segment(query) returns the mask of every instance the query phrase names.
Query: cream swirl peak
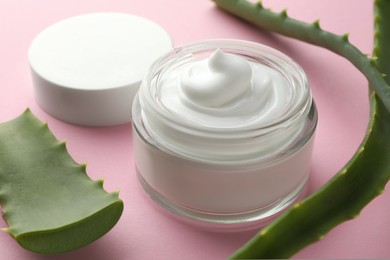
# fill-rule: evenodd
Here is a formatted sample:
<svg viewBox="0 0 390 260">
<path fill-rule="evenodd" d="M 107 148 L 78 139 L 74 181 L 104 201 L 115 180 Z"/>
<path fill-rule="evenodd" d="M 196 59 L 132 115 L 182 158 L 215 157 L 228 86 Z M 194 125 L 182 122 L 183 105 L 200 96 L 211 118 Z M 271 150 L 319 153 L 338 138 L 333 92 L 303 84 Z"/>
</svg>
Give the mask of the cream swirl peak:
<svg viewBox="0 0 390 260">
<path fill-rule="evenodd" d="M 234 55 L 225 53 L 218 48 L 209 58 L 198 62 L 187 68 L 180 77 L 180 88 L 188 99 L 197 104 L 207 107 L 221 107 L 235 102 L 241 98 L 246 93 L 252 90 L 252 70 L 248 62 Z"/>
<path fill-rule="evenodd" d="M 289 103 L 292 97 L 292 90 L 288 83 L 281 73 L 259 63 L 248 61 L 236 55 L 227 53 L 217 48 L 208 58 L 187 64 L 177 72 L 166 75 L 159 88 L 159 99 L 165 108 L 176 115 L 203 126 L 213 128 L 237 128 L 257 125 L 261 127 L 286 112 Z"/>
</svg>

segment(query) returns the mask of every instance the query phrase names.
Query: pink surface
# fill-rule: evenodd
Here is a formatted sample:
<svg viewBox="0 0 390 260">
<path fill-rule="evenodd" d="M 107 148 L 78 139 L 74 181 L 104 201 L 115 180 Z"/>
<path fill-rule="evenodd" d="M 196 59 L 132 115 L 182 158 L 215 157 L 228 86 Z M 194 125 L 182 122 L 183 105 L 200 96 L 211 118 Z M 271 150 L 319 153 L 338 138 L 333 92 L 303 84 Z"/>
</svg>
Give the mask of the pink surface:
<svg viewBox="0 0 390 260">
<path fill-rule="evenodd" d="M 187 1 L 179 0 L 83 0 L 52 1 L 36 0 L 0 0 L 0 122 L 14 118 L 28 107 L 43 120 L 47 120 L 51 129 L 58 138 L 67 140 L 69 151 L 78 162 L 88 161 L 87 173 L 94 179 L 105 177 L 105 188 L 110 191 L 119 189 L 126 208 L 118 224 L 105 236 L 87 247 L 50 258 L 55 259 L 224 259 L 248 240 L 255 232 L 232 234 L 222 234 L 200 231 L 175 221 L 161 214 L 144 199 L 136 178 L 134 168 L 130 124 L 116 127 L 104 128 L 85 128 L 67 124 L 53 118 L 41 110 L 34 101 L 26 53 L 29 44 L 35 35 L 47 26 L 66 17 L 95 11 L 116 11 L 144 16 L 162 25 L 171 35 L 176 46 L 207 38 L 235 38 L 255 41 L 275 47 L 298 61 L 307 72 L 318 108 L 320 117 L 317 132 L 309 191 L 314 191 L 329 179 L 350 158 L 363 136 L 368 117 L 367 83 L 363 76 L 345 60 L 325 50 L 256 29 L 218 10 L 210 0 Z M 344 223 L 333 230 L 321 241 L 301 251 L 294 257 L 301 258 L 390 258 L 390 233 L 388 229 L 390 222 L 390 192 L 386 192 L 364 209 L 357 219 Z M 362 0 L 335 0 L 321 1 L 299 0 L 264 1 L 265 5 L 278 10 L 288 6 L 290 15 L 308 21 L 321 18 L 322 27 L 337 33 L 351 32 L 351 41 L 368 54 L 372 47 L 372 1 Z M 49 257 L 27 252 L 5 233 L 0 233 L 0 259 L 45 259 Z M 0 227 L 6 227 L 5 223 L 0 219 Z"/>
</svg>

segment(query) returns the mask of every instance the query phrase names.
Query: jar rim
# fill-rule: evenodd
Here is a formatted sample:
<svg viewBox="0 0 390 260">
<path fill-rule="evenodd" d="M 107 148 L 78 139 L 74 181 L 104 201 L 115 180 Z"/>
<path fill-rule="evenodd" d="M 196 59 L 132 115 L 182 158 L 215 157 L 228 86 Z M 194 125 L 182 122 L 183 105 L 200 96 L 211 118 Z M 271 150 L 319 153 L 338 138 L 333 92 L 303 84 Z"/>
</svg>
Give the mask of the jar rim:
<svg viewBox="0 0 390 260">
<path fill-rule="evenodd" d="M 312 102 L 312 97 L 307 78 L 305 73 L 299 64 L 283 53 L 271 47 L 258 43 L 243 40 L 233 39 L 209 39 L 196 42 L 173 49 L 155 61 L 148 70 L 141 85 L 140 91 L 143 99 L 157 116 L 170 124 L 182 129 L 190 127 L 192 130 L 196 129 L 212 135 L 214 132 L 217 139 L 221 133 L 232 134 L 238 134 L 237 130 L 242 134 L 246 133 L 259 134 L 264 134 L 280 128 L 285 128 L 300 118 L 304 118 L 309 112 Z M 147 87 L 143 87 L 143 85 L 154 87 L 158 82 L 153 82 L 154 77 L 160 77 L 159 73 L 165 73 L 166 71 L 160 67 L 165 66 L 170 66 L 174 62 L 181 62 L 183 58 L 195 53 L 211 51 L 218 49 L 229 52 L 229 50 L 240 51 L 244 56 L 255 55 L 260 56 L 269 63 L 267 65 L 281 73 L 285 77 L 294 77 L 294 80 L 298 80 L 300 96 L 294 104 L 290 104 L 286 113 L 279 118 L 275 119 L 264 125 L 254 128 L 250 126 L 238 128 L 225 128 L 201 126 L 193 124 L 191 122 L 184 119 L 178 122 L 172 119 L 169 115 L 169 111 L 163 110 L 161 106 L 156 101 Z M 293 71 L 287 72 L 272 60 L 275 58 L 285 63 L 284 65 Z M 295 98 L 297 93 L 294 91 Z"/>
</svg>

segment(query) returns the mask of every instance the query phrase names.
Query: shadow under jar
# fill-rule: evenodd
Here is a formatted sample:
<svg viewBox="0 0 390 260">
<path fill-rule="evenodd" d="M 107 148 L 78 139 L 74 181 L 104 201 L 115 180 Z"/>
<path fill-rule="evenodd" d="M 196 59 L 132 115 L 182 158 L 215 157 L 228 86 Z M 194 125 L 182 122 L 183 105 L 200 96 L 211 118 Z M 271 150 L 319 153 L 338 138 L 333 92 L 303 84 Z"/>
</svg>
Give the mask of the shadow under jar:
<svg viewBox="0 0 390 260">
<path fill-rule="evenodd" d="M 148 70 L 133 104 L 133 132 L 135 161 L 138 177 L 144 189 L 153 201 L 181 220 L 210 230 L 233 231 L 245 230 L 265 225 L 300 197 L 303 191 L 309 175 L 312 150 L 317 120 L 317 113 L 305 73 L 298 64 L 282 53 L 264 45 L 245 41 L 225 39 L 203 41 L 175 49 L 159 59 Z"/>
</svg>

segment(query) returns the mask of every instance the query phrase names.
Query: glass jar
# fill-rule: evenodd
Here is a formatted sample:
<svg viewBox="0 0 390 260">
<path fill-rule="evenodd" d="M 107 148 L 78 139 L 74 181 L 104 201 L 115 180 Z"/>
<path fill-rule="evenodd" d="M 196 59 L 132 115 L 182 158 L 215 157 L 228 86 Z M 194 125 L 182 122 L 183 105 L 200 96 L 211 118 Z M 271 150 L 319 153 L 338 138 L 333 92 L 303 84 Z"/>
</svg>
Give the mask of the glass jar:
<svg viewBox="0 0 390 260">
<path fill-rule="evenodd" d="M 133 104 L 133 138 L 136 170 L 141 184 L 152 200 L 181 220 L 210 229 L 229 230 L 244 230 L 264 225 L 297 200 L 304 190 L 309 174 L 314 135 L 317 122 L 317 113 L 305 73 L 298 64 L 282 53 L 264 45 L 240 40 L 221 39 L 203 41 L 175 49 L 159 59 L 148 70 Z M 160 87 L 168 77 L 179 75 L 184 66 L 206 58 L 217 49 L 238 56 L 250 62 L 262 64 L 276 72 L 287 82 L 292 94 L 285 106 L 283 113 L 261 125 L 257 124 L 226 128 L 210 127 L 195 123 L 184 115 L 173 112 L 161 99 Z"/>
</svg>

